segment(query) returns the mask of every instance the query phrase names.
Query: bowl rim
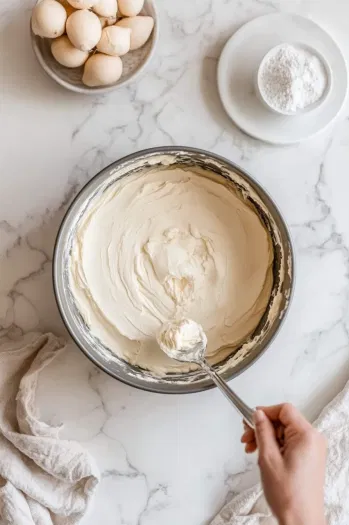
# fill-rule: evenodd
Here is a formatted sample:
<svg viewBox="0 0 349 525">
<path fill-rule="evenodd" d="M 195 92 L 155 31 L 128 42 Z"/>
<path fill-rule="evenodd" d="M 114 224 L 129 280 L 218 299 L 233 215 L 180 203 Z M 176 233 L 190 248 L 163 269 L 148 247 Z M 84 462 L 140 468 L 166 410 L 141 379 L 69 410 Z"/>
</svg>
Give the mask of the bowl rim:
<svg viewBox="0 0 349 525">
<path fill-rule="evenodd" d="M 136 383 L 131 376 L 121 377 L 99 362 L 94 356 L 78 339 L 68 322 L 60 299 L 60 295 L 57 284 L 57 259 L 64 229 L 66 224 L 74 213 L 74 207 L 93 184 L 99 179 L 118 166 L 142 157 L 150 156 L 154 154 L 173 154 L 184 153 L 204 155 L 227 165 L 247 180 L 252 187 L 269 199 L 280 219 L 289 248 L 288 261 L 291 271 L 288 301 L 278 318 L 279 322 L 268 340 L 262 347 L 257 354 L 250 356 L 234 369 L 225 371 L 222 376 L 226 381 L 230 381 L 250 368 L 266 351 L 278 335 L 288 315 L 295 291 L 295 252 L 292 237 L 287 224 L 277 205 L 266 190 L 247 172 L 233 162 L 226 158 L 206 150 L 193 147 L 179 146 L 163 146 L 143 149 L 125 156 L 111 163 L 96 174 L 80 189 L 69 205 L 61 222 L 55 239 L 52 262 L 52 277 L 55 300 L 62 320 L 70 336 L 77 346 L 92 363 L 111 377 L 129 386 L 145 391 L 162 394 L 180 394 L 197 393 L 217 387 L 208 376 L 198 384 L 191 383 L 176 385 L 169 384 L 164 385 L 157 383 L 145 382 L 141 384 Z"/>
<path fill-rule="evenodd" d="M 154 27 L 151 36 L 151 45 L 147 57 L 137 70 L 127 79 L 111 85 L 102 87 L 92 87 L 84 86 L 81 81 L 81 86 L 75 85 L 68 82 L 63 79 L 52 70 L 44 59 L 39 47 L 38 42 L 39 36 L 34 34 L 31 25 L 31 16 L 30 19 L 30 35 L 32 48 L 35 55 L 44 72 L 52 79 L 60 85 L 70 91 L 81 94 L 90 95 L 102 95 L 126 86 L 135 81 L 144 71 L 154 56 L 159 37 L 159 16 L 155 1 L 154 0 L 150 0 L 154 13 Z"/>
<path fill-rule="evenodd" d="M 298 116 L 301 114 L 305 114 L 313 112 L 323 106 L 331 93 L 333 85 L 333 75 L 332 70 L 327 60 L 322 53 L 321 53 L 314 47 L 306 43 L 295 41 L 297 42 L 284 42 L 272 47 L 263 57 L 258 68 L 255 81 L 257 94 L 262 102 L 269 110 L 278 115 L 289 116 Z M 319 100 L 307 107 L 300 109 L 295 112 L 288 111 L 279 109 L 272 105 L 266 98 L 262 88 L 261 77 L 263 68 L 268 59 L 281 48 L 287 45 L 290 45 L 297 48 L 297 47 L 309 52 L 316 56 L 324 66 L 327 76 L 327 82 L 325 90 L 323 94 Z"/>
</svg>

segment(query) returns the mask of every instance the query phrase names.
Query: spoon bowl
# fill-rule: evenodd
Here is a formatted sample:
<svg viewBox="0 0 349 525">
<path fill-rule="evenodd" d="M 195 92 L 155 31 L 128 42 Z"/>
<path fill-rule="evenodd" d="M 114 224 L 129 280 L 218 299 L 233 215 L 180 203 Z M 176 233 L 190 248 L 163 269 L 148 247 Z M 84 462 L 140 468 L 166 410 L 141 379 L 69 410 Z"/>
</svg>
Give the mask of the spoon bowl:
<svg viewBox="0 0 349 525">
<path fill-rule="evenodd" d="M 205 352 L 207 344 L 202 341 L 199 343 L 189 351 L 185 349 L 170 349 L 163 345 L 159 345 L 162 351 L 168 355 L 172 359 L 183 362 L 200 363 L 204 357 Z"/>
</svg>

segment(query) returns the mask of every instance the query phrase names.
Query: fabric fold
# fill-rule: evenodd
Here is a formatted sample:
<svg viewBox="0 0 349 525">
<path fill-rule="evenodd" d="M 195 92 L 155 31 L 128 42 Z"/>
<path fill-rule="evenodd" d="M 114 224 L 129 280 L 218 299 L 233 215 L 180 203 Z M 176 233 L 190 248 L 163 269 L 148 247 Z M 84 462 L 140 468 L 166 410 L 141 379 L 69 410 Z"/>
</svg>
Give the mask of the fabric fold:
<svg viewBox="0 0 349 525">
<path fill-rule="evenodd" d="M 58 439 L 59 427 L 53 427 L 39 420 L 35 405 L 35 397 L 39 374 L 47 366 L 65 349 L 65 342 L 51 334 L 43 334 L 30 333 L 15 341 L 4 338 L 0 341 L 0 517 L 4 523 L 20 525 L 76 525 L 85 513 L 99 481 L 98 469 L 92 456 L 77 442 Z"/>
<path fill-rule="evenodd" d="M 347 494 L 349 483 L 349 381 L 343 391 L 324 409 L 315 423 L 315 427 L 326 436 L 328 443 L 328 453 L 325 489 L 325 504 L 327 521 L 327 525 L 344 525 L 348 524 L 349 508 L 349 501 Z M 233 498 L 212 521 L 210 525 L 277 525 L 276 520 L 271 514 L 263 494 L 262 488 L 259 484 Z"/>
</svg>

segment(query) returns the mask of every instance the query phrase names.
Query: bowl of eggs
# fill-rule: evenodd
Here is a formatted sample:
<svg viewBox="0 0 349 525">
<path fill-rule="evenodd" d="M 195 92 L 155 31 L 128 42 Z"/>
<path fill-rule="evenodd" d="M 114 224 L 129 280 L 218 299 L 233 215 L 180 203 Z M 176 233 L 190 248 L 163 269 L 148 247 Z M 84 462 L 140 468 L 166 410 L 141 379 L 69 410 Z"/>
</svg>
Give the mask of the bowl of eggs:
<svg viewBox="0 0 349 525">
<path fill-rule="evenodd" d="M 156 8 L 153 0 L 39 0 L 33 10 L 31 20 L 31 36 L 34 53 L 45 72 L 59 84 L 72 91 L 84 94 L 103 94 L 125 85 L 132 81 L 143 71 L 153 55 L 158 37 L 158 25 Z"/>
</svg>

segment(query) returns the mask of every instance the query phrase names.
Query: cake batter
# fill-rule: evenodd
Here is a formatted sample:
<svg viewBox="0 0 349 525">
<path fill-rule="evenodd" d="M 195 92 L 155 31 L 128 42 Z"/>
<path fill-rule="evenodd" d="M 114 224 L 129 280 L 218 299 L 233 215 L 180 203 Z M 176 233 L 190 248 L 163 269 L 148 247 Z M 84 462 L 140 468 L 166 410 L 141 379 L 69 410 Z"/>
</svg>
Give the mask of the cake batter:
<svg viewBox="0 0 349 525">
<path fill-rule="evenodd" d="M 93 335 L 99 338 L 110 350 L 126 360 L 159 375 L 171 372 L 184 372 L 197 367 L 189 363 L 179 363 L 168 358 L 158 347 L 156 337 L 163 323 L 173 319 L 190 318 L 201 324 L 208 338 L 207 357 L 211 363 L 219 362 L 253 333 L 267 307 L 273 283 L 273 248 L 271 239 L 255 208 L 228 182 L 213 174 L 174 168 L 164 168 L 145 171 L 116 181 L 93 199 L 77 225 L 70 262 L 70 285 L 78 307 Z"/>
<path fill-rule="evenodd" d="M 195 362 L 197 357 L 207 345 L 207 338 L 201 325 L 190 319 L 179 319 L 164 324 L 157 336 L 157 341 L 163 352 L 164 352 L 172 358 L 181 361 L 190 361 Z"/>
</svg>

